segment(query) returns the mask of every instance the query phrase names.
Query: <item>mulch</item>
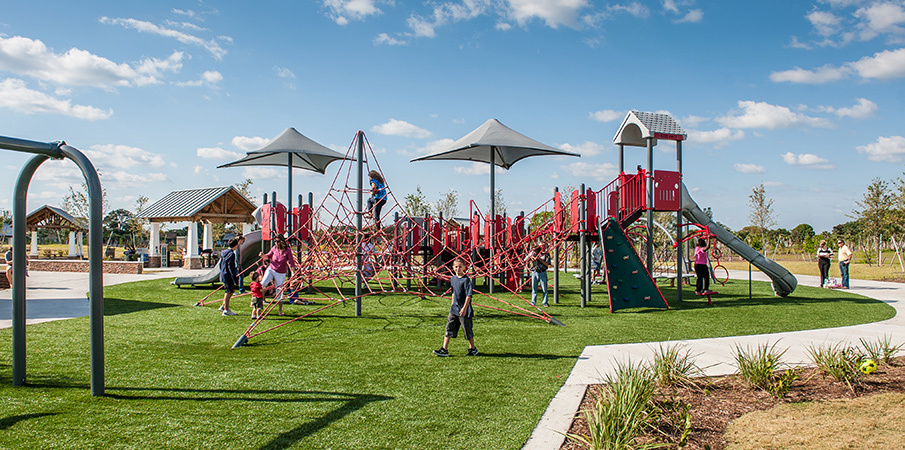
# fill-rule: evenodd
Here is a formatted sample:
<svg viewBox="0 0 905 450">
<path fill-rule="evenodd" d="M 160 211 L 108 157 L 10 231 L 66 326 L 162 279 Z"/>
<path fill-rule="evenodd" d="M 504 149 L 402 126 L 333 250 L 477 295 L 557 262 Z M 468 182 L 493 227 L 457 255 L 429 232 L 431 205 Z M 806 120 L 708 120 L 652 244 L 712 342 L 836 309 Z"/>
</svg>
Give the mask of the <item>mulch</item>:
<svg viewBox="0 0 905 450">
<path fill-rule="evenodd" d="M 695 380 L 696 387 L 684 387 L 657 390 L 655 401 L 678 401 L 688 405 L 692 428 L 685 449 L 721 449 L 725 447 L 724 433 L 728 425 L 734 420 L 749 412 L 767 410 L 784 403 L 821 401 L 839 399 L 849 399 L 886 392 L 905 393 L 905 357 L 894 358 L 891 365 L 881 366 L 876 373 L 864 376 L 850 388 L 847 384 L 821 375 L 815 368 L 801 369 L 800 378 L 792 383 L 788 395 L 784 398 L 775 398 L 768 392 L 755 388 L 749 388 L 738 376 L 703 377 Z M 677 433 L 668 423 L 661 423 L 658 427 L 662 433 L 667 433 L 669 437 L 655 437 L 656 432 L 644 438 L 645 442 L 677 442 Z M 580 412 L 572 423 L 568 433 L 577 434 L 588 434 L 588 424 Z M 589 385 L 579 411 L 590 408 L 602 385 Z M 568 439 L 561 449 L 578 449 L 583 448 Z"/>
</svg>

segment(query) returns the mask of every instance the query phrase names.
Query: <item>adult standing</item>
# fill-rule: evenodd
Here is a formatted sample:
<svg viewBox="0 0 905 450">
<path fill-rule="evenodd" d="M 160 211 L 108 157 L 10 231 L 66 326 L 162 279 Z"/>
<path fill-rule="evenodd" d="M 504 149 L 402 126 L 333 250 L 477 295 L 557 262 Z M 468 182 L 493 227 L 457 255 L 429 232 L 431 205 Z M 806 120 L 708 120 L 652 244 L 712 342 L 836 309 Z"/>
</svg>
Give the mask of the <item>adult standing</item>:
<svg viewBox="0 0 905 450">
<path fill-rule="evenodd" d="M 528 260 L 531 264 L 532 276 L 532 290 L 531 305 L 536 307 L 536 300 L 538 287 L 542 288 L 543 294 L 542 303 L 544 307 L 548 307 L 548 283 L 547 270 L 552 264 L 551 259 L 549 255 L 542 244 L 536 247 L 528 256 Z"/>
<path fill-rule="evenodd" d="M 10 246 L 5 254 L 5 262 L 7 267 L 6 274 L 7 279 L 10 287 L 12 286 L 13 280 L 13 276 L 12 272 L 13 268 L 13 260 L 12 247 Z"/>
<path fill-rule="evenodd" d="M 834 253 L 827 246 L 826 240 L 821 240 L 817 251 L 818 263 L 818 267 L 820 274 L 820 287 L 825 287 L 828 279 L 828 273 L 831 263 L 830 259 Z"/>
<path fill-rule="evenodd" d="M 844 289 L 850 289 L 849 280 L 849 266 L 854 254 L 849 247 L 848 247 L 842 239 L 839 239 L 837 243 L 838 245 L 838 256 L 841 275 L 841 287 Z"/>
<path fill-rule="evenodd" d="M 265 255 L 262 253 L 261 255 L 267 268 L 261 283 L 265 288 L 272 282 L 275 290 L 274 299 L 279 305 L 278 315 L 283 315 L 281 298 L 285 290 L 284 286 L 290 267 L 294 268 L 298 267 L 292 251 L 282 234 L 278 234 L 273 237 L 274 247 Z"/>
<path fill-rule="evenodd" d="M 228 243 L 229 248 L 222 251 L 220 258 L 220 281 L 222 282 L 225 294 L 224 295 L 223 303 L 220 308 L 223 316 L 233 316 L 237 314 L 228 307 L 230 300 L 237 288 L 239 275 L 237 264 L 236 250 L 238 246 L 239 238 L 231 238 Z"/>
</svg>

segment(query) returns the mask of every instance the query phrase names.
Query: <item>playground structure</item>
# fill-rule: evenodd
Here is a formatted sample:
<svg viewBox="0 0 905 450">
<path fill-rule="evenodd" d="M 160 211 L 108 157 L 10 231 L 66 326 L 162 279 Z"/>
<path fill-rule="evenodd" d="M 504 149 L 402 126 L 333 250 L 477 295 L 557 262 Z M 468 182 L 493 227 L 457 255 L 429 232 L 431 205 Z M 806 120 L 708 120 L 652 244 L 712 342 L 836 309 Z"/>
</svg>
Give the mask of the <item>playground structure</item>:
<svg viewBox="0 0 905 450">
<path fill-rule="evenodd" d="M 298 301 L 319 305 L 312 310 L 265 329 L 262 325 L 276 303 L 271 302 L 233 345 L 240 347 L 253 337 L 353 300 L 356 316 L 361 316 L 363 297 L 395 293 L 447 298 L 452 261 L 459 258 L 469 262 L 472 279 L 483 280 L 488 292 L 477 292 L 474 305 L 560 325 L 549 313 L 530 304 L 522 292 L 527 282 L 525 272 L 531 247 L 541 244 L 554 253 L 554 303 L 557 299 L 560 249 L 569 241 L 579 242 L 580 299 L 582 308 L 590 301 L 591 285 L 590 243 L 598 239 L 604 252 L 610 311 L 639 307 L 669 308 L 654 279 L 658 278 L 684 279 L 688 271 L 683 242 L 700 235 L 716 240 L 748 260 L 772 278 L 775 294 L 785 296 L 793 291 L 798 281 L 787 271 L 737 239 L 703 213 L 684 188 L 681 170 L 681 142 L 686 138 L 683 130 L 667 115 L 631 111 L 614 139 L 620 148 L 620 175 L 598 191 L 582 186 L 570 194 L 570 204 L 564 204 L 560 191 L 533 211 L 511 217 L 481 213 L 474 201 L 469 203 L 468 219 L 461 223 L 441 216 L 407 217 L 391 188 L 382 219 L 365 224 L 362 198 L 369 190 L 363 186 L 364 174 L 372 170 L 383 173 L 364 133 L 359 131 L 348 148 L 336 176 L 321 204 L 315 207 L 310 193 L 307 205 L 299 195 L 298 207 L 289 209 L 276 200 L 276 193 L 264 198 L 261 221 L 261 249 L 266 252 L 274 232 L 287 235 L 300 265 L 282 286 L 276 286 L 275 297 L 293 295 Z M 677 171 L 652 170 L 653 147 L 658 139 L 675 140 L 677 148 Z M 624 145 L 642 145 L 648 148 L 648 168 L 628 175 L 624 170 Z M 654 223 L 653 212 L 676 213 L 674 244 L 655 250 L 655 230 L 669 235 L 669 229 Z M 216 271 L 181 283 L 190 284 L 213 281 Z M 197 304 L 204 305 L 216 302 L 212 292 Z M 528 225 L 538 213 L 548 220 Z M 721 271 L 717 281 L 725 284 L 729 273 Z M 246 272 L 255 268 L 243 261 Z M 682 301 L 682 289 L 677 289 L 678 301 Z M 674 257 L 674 265 L 663 264 Z M 503 289 L 495 294 L 493 285 Z M 243 259 L 250 257 L 243 248 Z"/>
</svg>

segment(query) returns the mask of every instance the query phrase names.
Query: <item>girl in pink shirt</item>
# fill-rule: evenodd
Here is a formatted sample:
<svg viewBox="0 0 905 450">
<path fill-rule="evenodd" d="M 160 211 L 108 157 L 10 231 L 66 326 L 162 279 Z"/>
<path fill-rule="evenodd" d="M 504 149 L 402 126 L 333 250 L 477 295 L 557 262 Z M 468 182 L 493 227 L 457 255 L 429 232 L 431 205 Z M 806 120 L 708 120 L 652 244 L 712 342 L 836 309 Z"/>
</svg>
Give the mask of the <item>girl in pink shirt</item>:
<svg viewBox="0 0 905 450">
<path fill-rule="evenodd" d="M 275 246 L 265 255 L 262 254 L 264 261 L 268 266 L 261 281 L 262 286 L 267 287 L 272 281 L 275 289 L 274 300 L 278 302 L 278 314 L 283 315 L 281 298 L 284 290 L 286 289 L 285 284 L 289 267 L 298 267 L 291 248 L 282 235 L 276 235 L 273 240 Z"/>
<path fill-rule="evenodd" d="M 708 265 L 708 258 L 707 254 L 708 244 L 707 240 L 700 237 L 694 250 L 694 258 L 695 262 L 694 266 L 697 279 L 696 282 L 696 295 L 702 295 L 711 292 L 709 288 L 710 277 Z"/>
</svg>

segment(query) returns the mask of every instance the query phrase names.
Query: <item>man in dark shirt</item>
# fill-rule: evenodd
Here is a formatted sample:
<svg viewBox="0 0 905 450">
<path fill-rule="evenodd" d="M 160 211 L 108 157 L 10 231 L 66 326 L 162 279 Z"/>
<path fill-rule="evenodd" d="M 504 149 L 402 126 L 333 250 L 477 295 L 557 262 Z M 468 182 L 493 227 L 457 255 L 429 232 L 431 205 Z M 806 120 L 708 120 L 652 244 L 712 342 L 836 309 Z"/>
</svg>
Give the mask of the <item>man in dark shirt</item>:
<svg viewBox="0 0 905 450">
<path fill-rule="evenodd" d="M 466 267 L 463 259 L 456 259 L 453 263 L 454 275 L 449 279 L 452 287 L 452 301 L 447 320 L 446 331 L 441 348 L 432 352 L 438 356 L 450 356 L 447 349 L 450 339 L 456 337 L 460 327 L 464 330 L 464 334 L 469 343 L 469 349 L 465 356 L 475 356 L 479 353 L 474 344 L 473 325 L 474 310 L 471 304 L 473 289 L 471 280 L 466 274 Z"/>
</svg>

